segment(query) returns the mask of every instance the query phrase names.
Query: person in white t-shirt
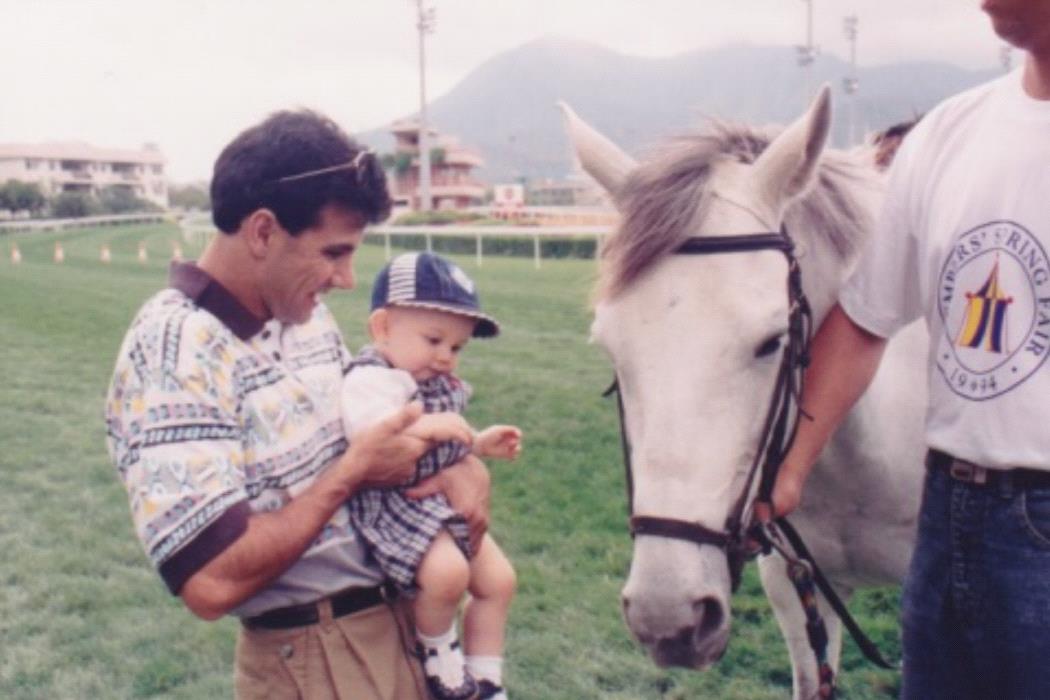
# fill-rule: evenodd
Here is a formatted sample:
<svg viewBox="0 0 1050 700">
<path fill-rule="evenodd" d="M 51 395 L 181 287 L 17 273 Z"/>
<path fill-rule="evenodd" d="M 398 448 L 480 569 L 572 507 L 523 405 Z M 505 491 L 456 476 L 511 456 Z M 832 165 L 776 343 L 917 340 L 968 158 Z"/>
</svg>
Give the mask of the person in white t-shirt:
<svg viewBox="0 0 1050 700">
<path fill-rule="evenodd" d="M 805 479 L 823 445 L 875 374 L 888 338 L 909 322 L 923 316 L 930 332 L 927 473 L 916 548 L 902 598 L 903 673 L 902 698 L 1050 698 L 1050 447 L 1050 364 L 1050 94 L 1050 0 L 983 0 L 997 35 L 1027 53 L 1022 69 L 945 101 L 924 117 L 906 139 L 891 169 L 886 202 L 876 235 L 814 339 L 804 408 L 815 420 L 802 421 L 796 442 L 785 458 L 772 495 L 774 516 L 784 515 L 797 508 Z"/>
</svg>

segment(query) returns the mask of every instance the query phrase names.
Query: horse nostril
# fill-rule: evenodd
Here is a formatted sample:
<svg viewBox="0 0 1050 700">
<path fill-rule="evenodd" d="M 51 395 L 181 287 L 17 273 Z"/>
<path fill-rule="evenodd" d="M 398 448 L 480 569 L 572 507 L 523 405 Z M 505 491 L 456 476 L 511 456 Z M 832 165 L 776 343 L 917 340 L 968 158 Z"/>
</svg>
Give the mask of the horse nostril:
<svg viewBox="0 0 1050 700">
<path fill-rule="evenodd" d="M 703 638 L 718 631 L 722 627 L 724 619 L 723 607 L 715 597 L 704 597 L 693 602 L 693 609 L 697 619 L 697 633 L 699 638 Z"/>
</svg>

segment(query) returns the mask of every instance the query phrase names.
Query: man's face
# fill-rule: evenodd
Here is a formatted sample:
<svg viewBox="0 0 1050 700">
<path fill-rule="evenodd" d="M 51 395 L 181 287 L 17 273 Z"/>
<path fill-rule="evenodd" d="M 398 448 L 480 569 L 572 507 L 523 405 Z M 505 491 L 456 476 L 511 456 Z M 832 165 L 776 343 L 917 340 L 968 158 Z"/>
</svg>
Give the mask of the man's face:
<svg viewBox="0 0 1050 700">
<path fill-rule="evenodd" d="M 1001 38 L 1016 47 L 1037 54 L 1050 54 L 1050 0 L 982 0 L 982 8 L 991 18 L 994 30 Z"/>
<path fill-rule="evenodd" d="M 293 236 L 279 227 L 267 256 L 260 285 L 264 303 L 271 316 L 285 323 L 304 323 L 310 318 L 322 295 L 333 288 L 351 289 L 354 284 L 353 255 L 363 236 L 364 220 L 359 214 L 339 207 L 327 206 L 321 210 L 318 225 Z"/>
</svg>

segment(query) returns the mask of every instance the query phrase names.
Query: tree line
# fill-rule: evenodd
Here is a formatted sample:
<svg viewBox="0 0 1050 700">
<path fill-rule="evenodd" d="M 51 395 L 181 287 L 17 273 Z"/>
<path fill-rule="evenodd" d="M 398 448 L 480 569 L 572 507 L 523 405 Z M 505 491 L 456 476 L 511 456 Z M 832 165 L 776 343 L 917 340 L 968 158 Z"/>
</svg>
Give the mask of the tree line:
<svg viewBox="0 0 1050 700">
<path fill-rule="evenodd" d="M 63 191 L 49 197 L 38 184 L 11 179 L 0 185 L 0 209 L 16 213 L 27 213 L 31 217 L 77 218 L 97 215 L 163 211 L 162 207 L 148 200 L 136 196 L 128 187 L 111 187 L 103 189 L 97 195 L 87 192 Z M 210 210 L 210 201 L 206 187 L 199 185 L 187 185 L 169 187 L 169 202 L 171 206 L 187 209 Z"/>
</svg>

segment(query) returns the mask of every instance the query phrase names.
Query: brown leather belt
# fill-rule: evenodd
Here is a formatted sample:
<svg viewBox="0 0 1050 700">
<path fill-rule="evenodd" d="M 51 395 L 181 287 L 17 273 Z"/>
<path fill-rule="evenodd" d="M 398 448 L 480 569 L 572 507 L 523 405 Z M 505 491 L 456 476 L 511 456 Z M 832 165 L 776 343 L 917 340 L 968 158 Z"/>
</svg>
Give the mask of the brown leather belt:
<svg viewBox="0 0 1050 700">
<path fill-rule="evenodd" d="M 249 629 L 259 629 L 278 630 L 311 625 L 320 622 L 319 603 L 308 603 L 271 610 L 256 616 L 242 619 L 242 624 Z M 352 588 L 331 596 L 332 617 L 336 618 L 355 613 L 380 604 L 395 597 L 394 590 L 384 585 L 367 588 Z"/>
<path fill-rule="evenodd" d="M 936 449 L 930 449 L 926 458 L 927 469 L 941 471 L 959 481 L 975 485 L 998 487 L 1008 483 L 1015 488 L 1050 488 L 1050 472 L 1046 471 L 1026 468 L 1002 469 L 990 469 L 952 456 Z"/>
</svg>

